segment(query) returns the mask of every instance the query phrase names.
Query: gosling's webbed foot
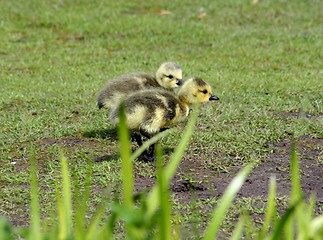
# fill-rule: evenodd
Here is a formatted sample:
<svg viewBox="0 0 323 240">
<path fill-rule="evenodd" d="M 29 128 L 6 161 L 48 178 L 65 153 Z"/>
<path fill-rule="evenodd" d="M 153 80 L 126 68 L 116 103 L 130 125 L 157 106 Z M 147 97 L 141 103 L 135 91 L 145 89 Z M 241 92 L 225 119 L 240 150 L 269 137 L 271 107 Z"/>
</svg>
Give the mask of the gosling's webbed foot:
<svg viewBox="0 0 323 240">
<path fill-rule="evenodd" d="M 140 147 L 142 144 L 142 139 L 141 135 L 136 132 L 134 132 L 131 136 L 131 141 L 133 142 L 137 142 L 137 143 Z"/>
<path fill-rule="evenodd" d="M 147 153 L 147 151 L 143 152 L 138 158 L 138 160 L 145 162 L 154 162 L 156 161 L 156 157 L 153 153 L 153 155 Z"/>
<path fill-rule="evenodd" d="M 161 132 L 165 131 L 171 128 L 169 127 L 164 127 L 166 128 L 161 128 L 160 131 Z"/>
<path fill-rule="evenodd" d="M 140 161 L 149 162 L 154 162 L 156 161 L 155 150 L 154 145 L 150 145 L 148 149 L 143 152 L 138 158 Z"/>
</svg>

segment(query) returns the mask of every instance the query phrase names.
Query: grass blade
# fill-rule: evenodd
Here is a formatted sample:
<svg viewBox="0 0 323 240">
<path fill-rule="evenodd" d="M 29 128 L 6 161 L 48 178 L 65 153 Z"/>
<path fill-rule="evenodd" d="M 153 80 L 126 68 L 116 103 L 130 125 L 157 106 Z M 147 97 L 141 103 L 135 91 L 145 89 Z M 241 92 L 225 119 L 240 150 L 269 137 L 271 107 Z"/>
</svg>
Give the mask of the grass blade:
<svg viewBox="0 0 323 240">
<path fill-rule="evenodd" d="M 75 239 L 84 239 L 85 235 L 85 220 L 88 208 L 87 207 L 87 203 L 90 197 L 91 191 L 90 192 L 91 180 L 91 174 L 89 166 L 87 169 L 87 173 L 85 177 L 85 184 L 84 182 L 85 187 L 84 191 L 81 195 L 80 191 L 79 186 L 75 186 L 75 195 L 77 200 L 75 205 L 77 210 L 75 213 Z"/>
<path fill-rule="evenodd" d="M 272 176 L 270 180 L 269 191 L 267 204 L 267 208 L 266 210 L 264 223 L 260 233 L 257 239 L 260 240 L 264 239 L 266 234 L 267 234 L 270 227 L 270 224 L 276 213 L 277 212 L 275 199 L 276 193 L 276 180 L 274 176 Z"/>
<path fill-rule="evenodd" d="M 296 140 L 292 139 L 291 148 L 291 166 L 290 164 L 291 178 L 292 189 L 291 191 L 290 202 L 292 205 L 298 201 L 299 201 L 300 201 L 298 205 L 298 206 L 295 211 L 295 221 L 296 219 L 297 225 L 298 235 L 301 235 L 302 232 L 305 232 L 306 228 L 305 230 L 306 223 L 304 223 L 303 208 L 304 210 L 304 201 L 299 200 L 303 198 L 301 184 L 301 180 L 299 164 L 299 159 L 296 150 L 296 146 L 295 141 Z M 293 219 L 292 217 L 289 221 L 290 226 L 289 227 L 289 234 L 287 231 L 287 235 L 290 239 L 294 239 L 294 224 Z"/>
<path fill-rule="evenodd" d="M 40 226 L 39 201 L 38 196 L 39 194 L 37 180 L 37 175 L 36 160 L 34 156 L 31 158 L 30 173 L 31 179 L 30 183 L 31 191 L 31 220 L 30 218 L 31 224 L 31 230 L 29 238 L 34 240 L 38 240 L 42 239 Z"/>
<path fill-rule="evenodd" d="M 125 105 L 121 104 L 119 114 L 119 124 L 118 128 L 119 146 L 119 151 L 121 159 L 121 170 L 122 174 L 123 190 L 124 202 L 126 206 L 132 206 L 133 204 L 133 186 L 134 182 L 133 175 L 133 165 L 131 159 L 130 160 L 131 152 L 129 138 L 129 133 L 128 129 L 126 125 L 126 117 L 124 111 L 124 106 Z"/>
<path fill-rule="evenodd" d="M 296 148 L 294 140 L 292 140 L 291 151 L 291 163 L 290 168 L 291 166 L 291 180 L 292 186 L 291 199 L 292 203 L 296 202 L 302 197 L 301 184 L 301 177 L 299 173 L 300 169 L 299 168 L 299 159 L 296 150 Z"/>
<path fill-rule="evenodd" d="M 213 213 L 212 215 L 212 219 L 207 228 L 204 235 L 203 239 L 208 240 L 214 239 L 217 233 L 221 223 L 224 218 L 227 211 L 229 207 L 231 207 L 232 202 L 234 198 L 244 182 L 244 181 L 246 177 L 249 173 L 251 171 L 252 165 L 248 165 L 242 170 L 239 173 L 232 181 L 225 191 L 217 207 Z"/>
<path fill-rule="evenodd" d="M 252 235 L 255 230 L 255 227 L 248 212 L 246 211 L 248 210 L 244 210 L 243 217 L 244 215 L 245 221 L 245 235 L 244 239 L 246 240 L 250 240 L 252 239 Z"/>
<path fill-rule="evenodd" d="M 99 235 L 98 227 L 106 209 L 106 202 L 104 201 L 98 209 L 96 214 L 86 232 L 86 236 L 85 239 L 87 240 L 98 239 L 98 233 Z M 107 237 L 106 239 L 108 239 Z"/>
<path fill-rule="evenodd" d="M 160 239 L 162 240 L 166 240 L 171 239 L 171 212 L 169 198 L 168 184 L 165 181 L 163 166 L 162 161 L 162 153 L 161 149 L 160 144 L 157 144 L 156 147 L 157 163 L 158 171 L 159 195 L 159 197 L 161 205 L 160 228 Z"/>
<path fill-rule="evenodd" d="M 292 215 L 300 202 L 301 201 L 297 201 L 296 203 L 290 206 L 289 207 L 286 211 L 282 218 L 276 223 L 273 229 L 274 230 L 270 236 L 266 239 L 276 240 L 281 239 L 286 239 L 282 237 L 283 235 L 283 231 L 287 230 L 286 229 L 287 224 L 289 224 L 289 221 L 292 223 L 292 221 L 290 221 L 292 219 L 293 215 Z"/>
<path fill-rule="evenodd" d="M 185 130 L 182 139 L 172 155 L 169 162 L 164 170 L 165 174 L 164 175 L 164 181 L 167 186 L 168 186 L 170 181 L 174 175 L 177 169 L 187 145 L 193 132 L 199 111 L 198 110 L 198 106 L 196 106 L 193 112 Z M 156 184 L 150 193 L 147 199 L 147 209 L 146 216 L 148 219 L 151 218 L 157 209 L 159 204 L 160 204 L 159 200 L 159 196 L 158 189 L 159 188 L 158 184 Z"/>
<path fill-rule="evenodd" d="M 113 234 L 113 230 L 115 223 L 117 220 L 117 215 L 115 213 L 111 213 L 108 218 L 101 230 L 99 234 L 99 238 L 97 239 L 102 239 L 107 240 L 112 239 Z"/>
<path fill-rule="evenodd" d="M 126 118 L 124 110 L 124 104 L 121 104 L 119 111 L 119 123 L 118 130 L 119 146 L 119 150 L 121 161 L 121 169 L 123 188 L 124 207 L 129 210 L 133 208 L 134 205 L 133 196 L 134 179 L 133 172 L 133 163 L 131 159 L 131 153 L 128 128 L 126 124 Z M 124 223 L 127 230 L 127 234 L 129 239 L 135 239 L 136 233 L 136 228 L 133 224 Z"/>
<path fill-rule="evenodd" d="M 61 203 L 59 207 L 61 211 L 65 211 L 60 213 L 62 214 L 61 215 L 63 222 L 60 223 L 60 239 L 67 239 L 71 237 L 72 223 L 72 213 L 71 192 L 71 188 L 70 177 L 68 167 L 67 159 L 62 154 L 61 159 L 61 168 L 62 174 L 61 172 L 62 182 L 62 192 L 63 194 Z"/>
<path fill-rule="evenodd" d="M 309 235 L 310 239 L 323 239 L 323 215 L 319 216 L 318 216 L 311 221 L 309 225 L 310 226 Z"/>
<path fill-rule="evenodd" d="M 9 240 L 13 239 L 11 231 L 11 227 L 8 221 L 5 217 L 1 216 L 0 217 L 0 239 L 3 240 Z M 32 239 L 32 236 L 31 237 Z"/>
<path fill-rule="evenodd" d="M 243 229 L 245 222 L 245 218 L 246 217 L 242 216 L 236 226 L 232 234 L 231 239 L 232 240 L 240 240 L 243 233 Z"/>
<path fill-rule="evenodd" d="M 130 160 L 133 161 L 143 153 L 151 144 L 155 143 L 162 138 L 169 134 L 172 130 L 170 129 L 159 133 L 153 137 L 146 141 L 131 155 Z"/>
</svg>

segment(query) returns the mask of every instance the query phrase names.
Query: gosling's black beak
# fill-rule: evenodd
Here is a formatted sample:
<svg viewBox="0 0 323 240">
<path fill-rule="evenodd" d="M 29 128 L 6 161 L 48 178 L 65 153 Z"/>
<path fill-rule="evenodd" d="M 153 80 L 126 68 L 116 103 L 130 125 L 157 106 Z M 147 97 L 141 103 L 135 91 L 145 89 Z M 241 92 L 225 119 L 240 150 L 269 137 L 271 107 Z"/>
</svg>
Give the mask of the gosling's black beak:
<svg viewBox="0 0 323 240">
<path fill-rule="evenodd" d="M 184 81 L 182 79 L 178 79 L 177 83 L 175 83 L 179 86 L 182 85 Z"/>
<path fill-rule="evenodd" d="M 219 98 L 215 95 L 211 93 L 211 95 L 209 99 L 210 100 L 219 100 Z"/>
</svg>

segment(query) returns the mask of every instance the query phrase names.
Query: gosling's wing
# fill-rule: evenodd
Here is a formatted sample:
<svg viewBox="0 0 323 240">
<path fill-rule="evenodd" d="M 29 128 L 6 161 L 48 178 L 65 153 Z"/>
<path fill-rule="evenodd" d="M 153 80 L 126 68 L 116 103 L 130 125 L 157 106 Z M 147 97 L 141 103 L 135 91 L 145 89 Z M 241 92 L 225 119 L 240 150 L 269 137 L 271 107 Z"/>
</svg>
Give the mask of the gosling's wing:
<svg viewBox="0 0 323 240">
<path fill-rule="evenodd" d="M 143 73 L 131 73 L 116 78 L 109 81 L 107 83 L 100 91 L 97 96 L 97 100 L 99 108 L 105 107 L 111 109 L 128 95 L 134 92 L 141 90 L 145 88 L 145 78 L 150 75 Z"/>
<path fill-rule="evenodd" d="M 177 99 L 171 98 L 167 98 L 167 105 L 165 107 L 165 113 L 164 118 L 169 121 L 170 121 L 175 118 L 176 114 L 176 108 L 178 104 L 176 100 Z"/>
</svg>

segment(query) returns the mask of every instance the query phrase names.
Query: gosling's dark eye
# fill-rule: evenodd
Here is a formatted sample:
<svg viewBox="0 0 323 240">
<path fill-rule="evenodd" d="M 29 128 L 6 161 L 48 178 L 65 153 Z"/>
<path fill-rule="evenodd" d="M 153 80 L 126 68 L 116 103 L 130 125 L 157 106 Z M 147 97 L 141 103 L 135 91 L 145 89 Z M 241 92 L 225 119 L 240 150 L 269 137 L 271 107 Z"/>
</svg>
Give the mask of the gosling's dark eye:
<svg viewBox="0 0 323 240">
<path fill-rule="evenodd" d="M 168 77 L 169 79 L 173 79 L 175 77 L 173 75 L 169 75 Z"/>
<path fill-rule="evenodd" d="M 206 90 L 201 91 L 205 94 L 207 94 L 208 91 Z"/>
</svg>

